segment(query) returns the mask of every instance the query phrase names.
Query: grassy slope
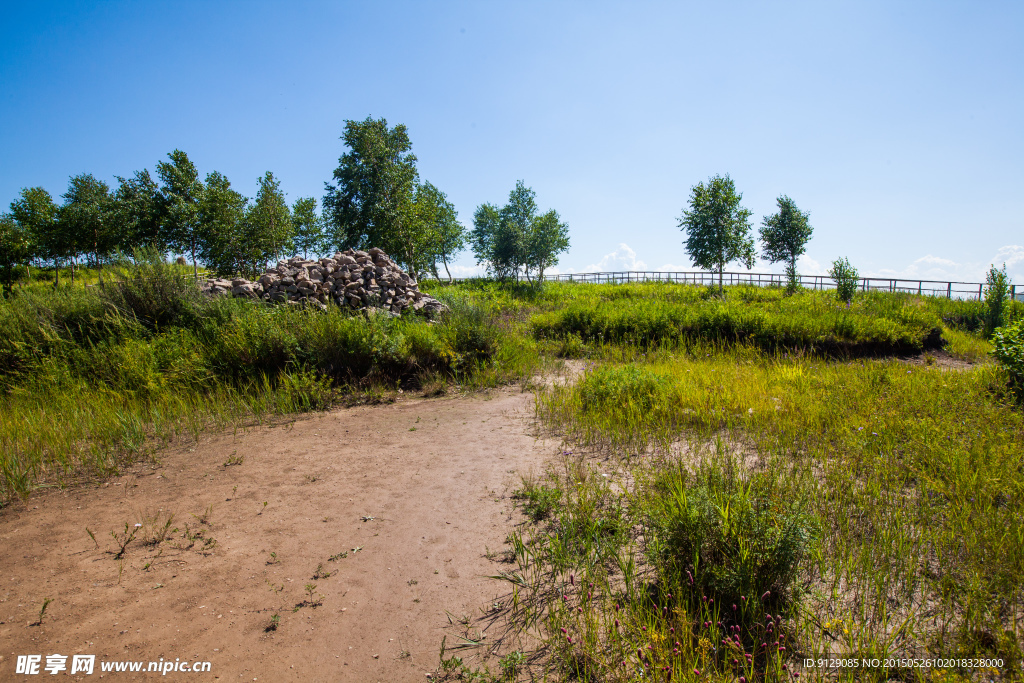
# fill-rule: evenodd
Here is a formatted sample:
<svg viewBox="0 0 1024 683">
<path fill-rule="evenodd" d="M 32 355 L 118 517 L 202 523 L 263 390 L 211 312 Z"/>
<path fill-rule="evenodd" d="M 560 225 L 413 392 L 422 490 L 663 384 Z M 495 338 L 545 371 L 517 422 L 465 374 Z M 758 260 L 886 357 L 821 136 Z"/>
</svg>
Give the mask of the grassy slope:
<svg viewBox="0 0 1024 683">
<path fill-rule="evenodd" d="M 38 480 L 57 481 L 73 474 L 108 474 L 152 446 L 181 436 L 194 437 L 205 428 L 256 422 L 274 415 L 324 408 L 343 398 L 379 398 L 399 388 L 451 382 L 469 386 L 488 386 L 529 376 L 537 359 L 533 342 L 476 307 L 454 301 L 452 314 L 435 324 L 414 316 L 398 319 L 358 316 L 333 307 L 328 313 L 228 299 L 212 300 L 202 297 L 188 279 L 161 265 L 140 271 L 137 279 L 121 287 L 29 291 L 0 304 L 0 498 L 28 491 Z"/>
<path fill-rule="evenodd" d="M 602 472 L 570 456 L 563 471 L 524 485 L 521 496 L 537 523 L 512 536 L 513 619 L 546 640 L 552 674 L 629 681 L 642 669 L 670 667 L 675 680 L 747 676 L 781 680 L 795 653 L 936 654 L 996 652 L 1009 659 L 1019 656 L 1024 546 L 1021 413 L 1003 395 L 997 370 L 987 362 L 965 372 L 877 359 L 830 363 L 828 354 L 917 350 L 937 325 L 954 355 L 980 361 L 989 347 L 975 334 L 984 313 L 978 303 L 871 294 L 846 310 L 818 292 L 784 299 L 778 291 L 734 288 L 722 304 L 701 288 L 669 285 L 550 285 L 540 289 L 471 283 L 431 289 L 453 306 L 446 322 L 373 320 L 231 301 L 203 301 L 176 284 L 167 291 L 121 290 L 30 294 L 0 305 L 1 463 L 8 496 L 64 471 L 106 472 L 158 440 L 280 413 L 326 406 L 342 392 L 452 380 L 481 386 L 528 376 L 547 353 L 592 358 L 585 376 L 573 387 L 552 389 L 538 399 L 538 414 L 566 435 L 567 449 L 597 449 L 615 456 Z"/>
<path fill-rule="evenodd" d="M 643 286 L 618 292 L 577 293 L 567 310 L 542 313 L 533 320 L 541 335 L 577 331 L 578 310 L 602 320 L 605 334 L 581 334 L 580 343 L 559 348 L 596 359 L 574 385 L 551 388 L 537 399 L 541 419 L 565 436 L 567 448 L 613 456 L 606 464 L 567 454 L 563 468 L 520 489 L 524 508 L 537 522 L 513 536 L 506 576 L 514 588 L 513 621 L 545 640 L 548 670 L 556 679 L 633 680 L 643 671 L 682 680 L 788 680 L 797 659 L 829 652 L 834 656 L 1000 656 L 1006 673 L 1019 667 L 1024 609 L 1024 421 L 997 368 L 987 362 L 966 371 L 882 359 L 836 362 L 812 355 L 764 351 L 778 346 L 715 333 L 652 337 L 634 334 L 662 314 L 688 316 L 684 305 Z M 983 312 L 980 304 L 875 295 L 852 306 L 861 330 L 879 329 L 872 317 L 940 324 L 953 355 L 980 361 L 989 347 L 976 333 Z M 744 305 L 808 315 L 827 303 L 816 294 L 788 302 L 749 298 L 727 304 L 696 302 L 742 318 Z M 920 679 L 933 673 L 906 667 L 900 671 L 846 672 L 851 680 Z"/>
</svg>

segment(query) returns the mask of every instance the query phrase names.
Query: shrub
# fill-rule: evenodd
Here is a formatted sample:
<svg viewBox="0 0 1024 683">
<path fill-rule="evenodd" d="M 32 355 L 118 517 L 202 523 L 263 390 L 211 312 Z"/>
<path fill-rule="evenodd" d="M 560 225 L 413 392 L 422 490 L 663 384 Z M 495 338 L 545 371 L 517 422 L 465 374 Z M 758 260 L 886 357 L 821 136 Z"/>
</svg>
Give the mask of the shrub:
<svg viewBox="0 0 1024 683">
<path fill-rule="evenodd" d="M 1005 262 L 1001 270 L 991 266 L 986 276 L 985 305 L 985 330 L 986 336 L 990 336 L 996 329 L 1005 323 L 1007 303 L 1009 299 L 1010 283 L 1006 268 Z"/>
<path fill-rule="evenodd" d="M 836 295 L 842 301 L 848 304 L 852 301 L 859 282 L 859 275 L 856 269 L 849 262 L 846 257 L 835 260 L 828 274 L 835 282 L 836 286 Z"/>
<path fill-rule="evenodd" d="M 195 281 L 182 270 L 164 261 L 163 256 L 153 251 L 142 251 L 135 254 L 135 266 L 131 268 L 128 278 L 123 281 L 105 285 L 101 290 L 101 299 L 124 315 L 136 320 L 151 332 L 171 326 L 189 326 L 193 324 L 197 308 L 201 300 L 201 295 Z"/>
<path fill-rule="evenodd" d="M 1008 373 L 1013 384 L 1019 389 L 1024 388 L 1024 320 L 1020 320 L 1010 325 L 995 329 L 992 334 L 991 340 L 994 347 L 992 353 L 996 360 Z"/>
<path fill-rule="evenodd" d="M 812 526 L 807 519 L 772 495 L 772 484 L 766 476 L 756 475 L 748 484 L 728 479 L 719 471 L 711 471 L 698 481 L 690 481 L 685 473 L 673 472 L 662 481 L 651 507 L 652 559 L 674 585 L 690 585 L 705 595 L 720 598 L 724 604 L 740 603 L 742 596 L 760 596 L 768 590 L 777 598 L 788 594 L 799 565 L 814 538 Z"/>
</svg>

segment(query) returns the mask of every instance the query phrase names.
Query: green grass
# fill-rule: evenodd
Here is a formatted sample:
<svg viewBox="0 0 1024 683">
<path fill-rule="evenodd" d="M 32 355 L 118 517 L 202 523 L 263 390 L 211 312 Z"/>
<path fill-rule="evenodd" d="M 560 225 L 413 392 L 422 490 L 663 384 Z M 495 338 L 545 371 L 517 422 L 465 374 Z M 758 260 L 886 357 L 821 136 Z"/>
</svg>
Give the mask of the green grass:
<svg viewBox="0 0 1024 683">
<path fill-rule="evenodd" d="M 282 414 L 327 408 L 341 400 L 373 399 L 442 380 L 472 390 L 532 377 L 539 361 L 535 342 L 481 307 L 453 296 L 451 313 L 434 323 L 419 317 L 361 316 L 333 307 L 326 312 L 291 306 L 275 306 L 243 300 L 205 298 L 180 268 L 152 262 L 134 271 L 126 283 L 102 287 L 25 290 L 10 300 L 0 300 L 0 500 L 25 493 L 40 482 L 59 485 L 83 476 L 105 476 L 160 444 L 182 437 L 195 438 L 203 429 L 257 423 Z"/>
<path fill-rule="evenodd" d="M 887 360 L 840 362 L 764 353 L 749 347 L 694 353 L 655 352 L 631 363 L 591 365 L 574 385 L 552 387 L 538 397 L 538 415 L 576 451 L 546 485 L 564 491 L 552 520 L 524 528 L 515 540 L 516 568 L 505 575 L 515 586 L 514 622 L 545 640 L 548 672 L 557 679 L 632 680 L 642 671 L 671 668 L 674 680 L 695 680 L 694 668 L 712 680 L 784 680 L 803 656 L 1001 656 L 1004 674 L 1019 670 L 1024 632 L 1024 418 L 994 364 L 959 371 Z M 922 680 L 933 671 L 846 671 L 847 680 Z M 766 614 L 772 615 L 774 639 L 766 637 Z"/>
<path fill-rule="evenodd" d="M 588 359 L 576 381 L 541 390 L 535 407 L 542 423 L 565 439 L 563 462 L 541 479 L 525 481 L 515 496 L 530 520 L 512 532 L 501 577 L 509 586 L 508 615 L 529 654 L 502 668 L 506 678 L 528 675 L 540 680 L 787 680 L 804 656 L 999 656 L 1004 676 L 1019 669 L 1024 638 L 1024 416 L 1002 370 L 987 360 L 992 346 L 978 334 L 983 304 L 889 294 L 859 294 L 847 310 L 826 293 L 731 287 L 722 301 L 706 288 L 668 284 L 504 286 L 486 282 L 423 286 L 453 308 L 443 320 L 369 318 L 199 297 L 179 272 L 154 285 L 140 279 L 116 287 L 27 292 L 0 304 L 0 458 L 5 496 L 85 475 L 102 476 L 158 446 L 208 429 L 271 420 L 277 415 L 322 409 L 347 396 L 381 395 L 397 386 L 435 389 L 440 381 L 471 388 L 527 379 L 554 356 Z M 963 670 L 857 670 L 835 675 L 846 680 L 930 680 L 977 675 Z M 949 354 L 972 365 L 908 364 L 893 356 L 934 348 L 938 330 Z"/>
</svg>

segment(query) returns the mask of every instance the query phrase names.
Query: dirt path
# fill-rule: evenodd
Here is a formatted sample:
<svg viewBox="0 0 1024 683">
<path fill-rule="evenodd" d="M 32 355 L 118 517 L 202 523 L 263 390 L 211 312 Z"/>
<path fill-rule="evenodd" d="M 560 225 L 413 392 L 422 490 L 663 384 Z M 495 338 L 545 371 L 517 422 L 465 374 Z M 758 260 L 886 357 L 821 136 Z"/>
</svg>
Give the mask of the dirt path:
<svg viewBox="0 0 1024 683">
<path fill-rule="evenodd" d="M 423 681 L 437 667 L 440 638 L 451 630 L 448 616 L 477 618 L 505 588 L 487 577 L 501 567 L 485 557 L 485 549 L 499 552 L 514 520 L 509 497 L 523 473 L 541 470 L 558 445 L 534 438 L 532 395 L 509 389 L 470 397 L 404 400 L 392 405 L 335 410 L 282 427 L 209 437 L 193 448 L 160 452 L 160 466 L 150 465 L 102 486 L 39 494 L 0 513 L 0 680 L 37 680 L 15 674 L 17 655 L 42 654 L 41 675 L 49 654 L 65 654 L 68 674 L 75 654 L 96 654 L 95 677 L 104 661 L 154 661 L 210 661 L 210 674 L 167 673 L 190 680 Z M 120 561 L 111 531 L 124 532 L 142 524 Z M 175 515 L 162 542 L 146 545 L 170 515 Z M 106 673 L 112 679 L 154 678 L 160 674 Z M 33 625 L 46 598 L 52 598 L 40 625 Z M 274 614 L 280 615 L 277 630 L 267 630 Z M 304 586 L 316 584 L 310 600 Z"/>
</svg>

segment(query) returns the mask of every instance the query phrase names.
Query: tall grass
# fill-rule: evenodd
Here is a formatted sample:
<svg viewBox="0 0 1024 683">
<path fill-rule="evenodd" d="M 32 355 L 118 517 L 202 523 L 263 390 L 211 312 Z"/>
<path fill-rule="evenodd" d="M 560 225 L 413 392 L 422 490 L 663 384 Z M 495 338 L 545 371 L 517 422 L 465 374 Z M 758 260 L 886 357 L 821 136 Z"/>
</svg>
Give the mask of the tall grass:
<svg viewBox="0 0 1024 683">
<path fill-rule="evenodd" d="M 742 348 L 711 354 L 652 354 L 636 365 L 593 366 L 574 386 L 554 386 L 538 398 L 538 414 L 574 448 L 614 455 L 613 466 L 573 457 L 549 487 L 560 492 L 557 521 L 529 529 L 516 544 L 517 607 L 519 623 L 534 625 L 547 643 L 551 670 L 595 680 L 632 680 L 640 670 L 683 681 L 710 674 L 711 678 L 785 680 L 802 658 L 829 653 L 834 657 L 993 656 L 1004 659 L 1003 675 L 1019 670 L 1024 634 L 1024 420 L 994 365 L 961 372 L 875 360 L 840 363 L 768 354 Z M 910 668 L 838 673 L 855 680 L 922 680 L 933 673 Z M 594 589 L 574 590 L 564 584 L 571 575 Z M 613 523 L 617 533 L 596 531 Z"/>
<path fill-rule="evenodd" d="M 230 299 L 211 299 L 201 296 L 192 281 L 161 261 L 144 262 L 123 281 L 105 287 L 26 291 L 0 305 L 0 499 L 29 491 L 36 481 L 65 479 L 76 474 L 105 475 L 156 443 L 183 435 L 194 437 L 204 426 L 259 421 L 275 414 L 325 408 L 342 396 L 415 387 L 426 377 L 476 387 L 496 385 L 532 376 L 539 361 L 534 342 L 475 303 L 452 298 L 452 312 L 433 323 L 414 316 L 357 315 L 336 307 L 324 311 Z"/>
</svg>

